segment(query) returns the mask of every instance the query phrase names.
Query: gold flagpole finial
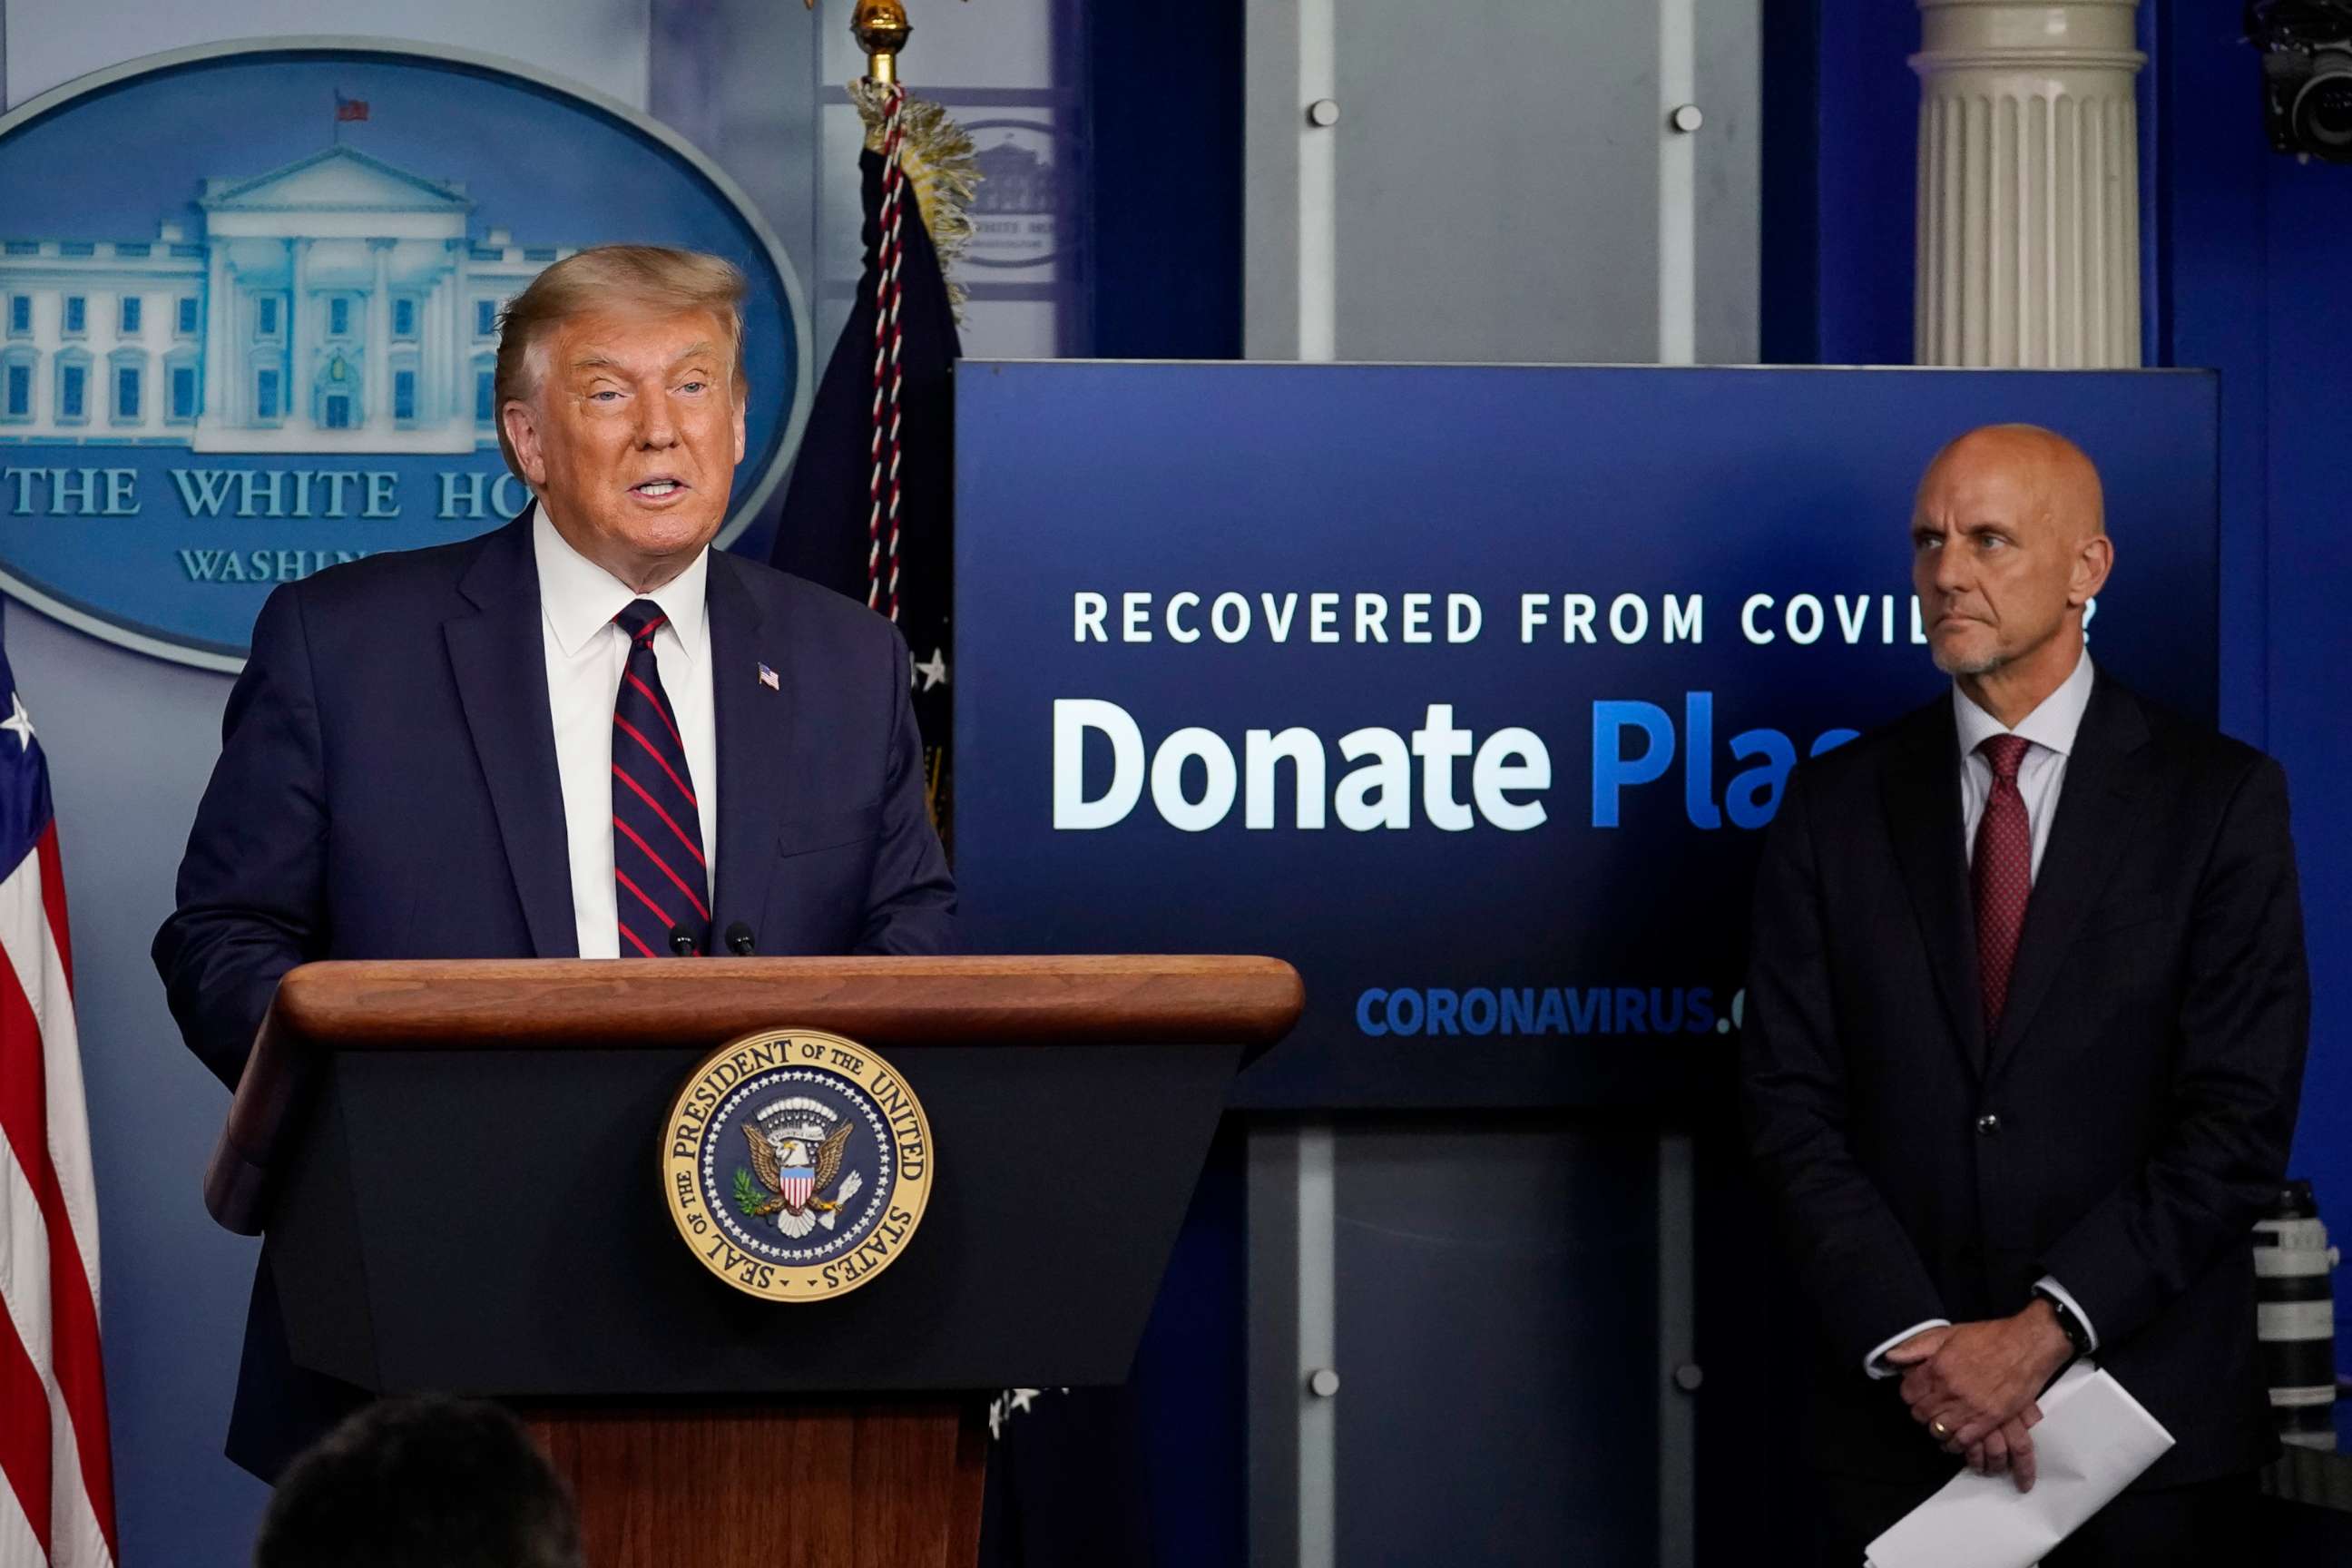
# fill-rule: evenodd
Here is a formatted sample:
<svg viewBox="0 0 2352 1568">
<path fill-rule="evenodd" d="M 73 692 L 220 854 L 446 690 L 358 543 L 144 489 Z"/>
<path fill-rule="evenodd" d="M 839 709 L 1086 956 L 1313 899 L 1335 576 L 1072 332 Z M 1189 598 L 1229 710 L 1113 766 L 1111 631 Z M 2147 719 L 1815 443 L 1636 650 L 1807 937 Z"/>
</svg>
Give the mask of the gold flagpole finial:
<svg viewBox="0 0 2352 1568">
<path fill-rule="evenodd" d="M 851 22 L 851 31 L 868 58 L 867 79 L 885 86 L 897 81 L 897 57 L 904 50 L 912 29 L 904 5 L 900 0 L 858 0 Z M 813 11 L 816 0 L 807 0 L 807 6 Z"/>
<path fill-rule="evenodd" d="M 851 20 L 851 32 L 868 57 L 867 78 L 878 84 L 889 84 L 897 79 L 896 61 L 911 34 L 911 26 L 900 0 L 860 0 Z"/>
</svg>

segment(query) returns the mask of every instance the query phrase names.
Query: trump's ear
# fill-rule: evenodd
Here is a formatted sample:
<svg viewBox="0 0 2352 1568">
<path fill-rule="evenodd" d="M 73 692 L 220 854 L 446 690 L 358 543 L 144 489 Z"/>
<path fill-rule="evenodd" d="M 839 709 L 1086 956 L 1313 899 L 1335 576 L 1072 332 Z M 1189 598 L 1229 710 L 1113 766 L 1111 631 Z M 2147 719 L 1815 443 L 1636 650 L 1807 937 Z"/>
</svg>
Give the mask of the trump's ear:
<svg viewBox="0 0 2352 1568">
<path fill-rule="evenodd" d="M 511 399 L 501 406 L 500 416 L 504 433 L 514 452 L 517 463 L 527 484 L 535 487 L 543 486 L 547 476 L 547 466 L 535 416 L 529 404 L 520 399 Z"/>
</svg>

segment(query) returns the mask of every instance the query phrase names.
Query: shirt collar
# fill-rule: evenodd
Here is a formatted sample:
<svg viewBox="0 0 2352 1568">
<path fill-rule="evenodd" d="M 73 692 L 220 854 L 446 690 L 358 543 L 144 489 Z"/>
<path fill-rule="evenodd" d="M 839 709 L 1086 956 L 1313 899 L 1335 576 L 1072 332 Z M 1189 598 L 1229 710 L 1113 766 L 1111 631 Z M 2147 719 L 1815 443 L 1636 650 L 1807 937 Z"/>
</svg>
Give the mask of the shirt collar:
<svg viewBox="0 0 2352 1568">
<path fill-rule="evenodd" d="M 2093 662 L 2085 649 L 2067 679 L 2013 729 L 2005 726 L 1965 694 L 1955 681 L 1952 694 L 1962 757 L 1971 754 L 1985 739 L 2011 732 L 2062 756 L 2070 754 L 2088 703 L 2094 679 Z"/>
<path fill-rule="evenodd" d="M 573 658 L 625 606 L 639 597 L 650 598 L 663 610 L 681 648 L 691 659 L 701 647 L 709 564 L 707 547 L 675 579 L 647 594 L 640 595 L 573 548 L 552 525 L 543 501 L 535 509 L 532 541 L 544 616 L 566 658 Z"/>
</svg>

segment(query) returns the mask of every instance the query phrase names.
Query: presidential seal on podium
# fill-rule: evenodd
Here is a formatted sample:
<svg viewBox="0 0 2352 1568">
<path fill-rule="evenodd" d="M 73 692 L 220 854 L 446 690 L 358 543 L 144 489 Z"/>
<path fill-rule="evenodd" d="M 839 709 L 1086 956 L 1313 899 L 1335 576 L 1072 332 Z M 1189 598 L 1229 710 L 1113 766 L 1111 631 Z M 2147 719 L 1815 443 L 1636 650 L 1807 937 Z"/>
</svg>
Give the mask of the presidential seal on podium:
<svg viewBox="0 0 2352 1568">
<path fill-rule="evenodd" d="M 663 1131 L 663 1194 L 681 1237 L 705 1267 L 744 1293 L 779 1301 L 809 1301 L 844 1294 L 871 1280 L 900 1256 L 919 1225 L 929 1195 L 934 1160 L 929 1124 L 919 1100 L 897 1070 L 868 1047 L 827 1032 L 785 1028 L 745 1036 L 719 1047 L 695 1068 L 672 1105 Z"/>
</svg>

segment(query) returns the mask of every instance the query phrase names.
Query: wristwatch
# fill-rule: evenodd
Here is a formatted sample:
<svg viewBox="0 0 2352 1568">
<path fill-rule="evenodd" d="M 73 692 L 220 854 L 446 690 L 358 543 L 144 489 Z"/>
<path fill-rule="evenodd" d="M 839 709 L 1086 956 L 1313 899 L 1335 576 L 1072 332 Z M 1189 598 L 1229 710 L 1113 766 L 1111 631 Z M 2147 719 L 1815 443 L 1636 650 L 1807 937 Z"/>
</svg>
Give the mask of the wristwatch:
<svg viewBox="0 0 2352 1568">
<path fill-rule="evenodd" d="M 2050 1304 L 2059 1326 L 2069 1342 L 2074 1359 L 2080 1359 L 2092 1353 L 2093 1345 L 2089 1332 L 2080 1319 L 2063 1300 L 2049 1290 L 2037 1286 L 2032 1295 Z"/>
</svg>

